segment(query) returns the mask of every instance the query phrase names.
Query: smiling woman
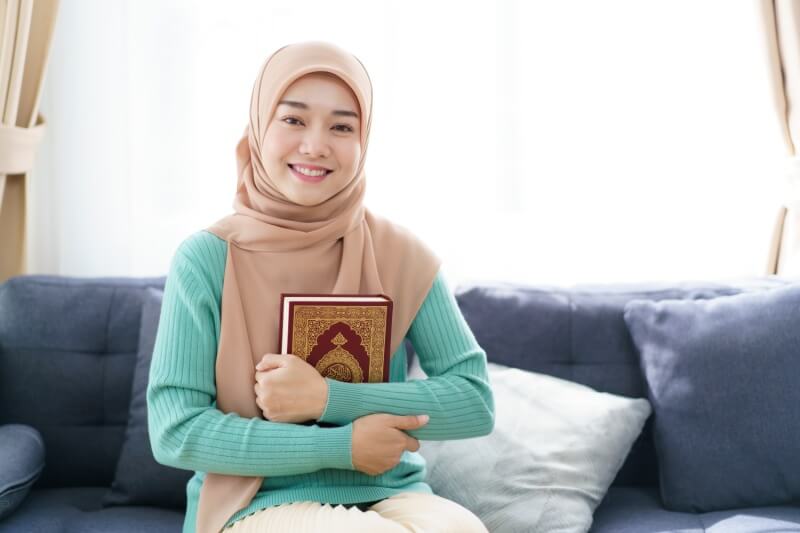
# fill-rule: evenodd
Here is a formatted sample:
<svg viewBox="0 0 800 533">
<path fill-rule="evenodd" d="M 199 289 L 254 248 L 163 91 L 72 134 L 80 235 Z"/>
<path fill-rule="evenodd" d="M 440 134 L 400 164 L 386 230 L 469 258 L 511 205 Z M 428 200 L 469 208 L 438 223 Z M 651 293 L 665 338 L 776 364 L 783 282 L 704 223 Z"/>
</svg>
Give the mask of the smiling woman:
<svg viewBox="0 0 800 533">
<path fill-rule="evenodd" d="M 341 190 L 355 177 L 358 164 L 362 152 L 357 98 L 345 82 L 335 75 L 325 72 L 314 72 L 305 75 L 294 81 L 285 92 L 269 124 L 264 142 L 263 163 L 275 186 L 288 200 L 306 207 L 320 204 Z"/>
<path fill-rule="evenodd" d="M 236 148 L 238 179 L 232 213 L 186 239 L 178 248 L 167 281 L 148 387 L 149 428 L 157 462 L 197 472 L 188 485 L 184 532 L 217 533 L 226 525 L 237 531 L 294 531 L 299 533 L 349 531 L 455 533 L 488 533 L 480 519 L 463 505 L 436 495 L 425 481 L 426 469 L 418 438 L 461 439 L 486 435 L 493 429 L 494 413 L 485 352 L 476 342 L 441 271 L 440 257 L 406 228 L 374 213 L 363 204 L 366 188 L 364 165 L 369 143 L 372 108 L 372 84 L 363 64 L 353 55 L 328 42 L 312 41 L 281 47 L 264 62 L 253 87 L 248 125 Z M 281 293 L 384 294 L 392 300 L 389 382 L 343 382 L 295 354 L 280 353 L 279 310 Z M 407 381 L 406 339 L 411 342 L 429 379 Z"/>
</svg>

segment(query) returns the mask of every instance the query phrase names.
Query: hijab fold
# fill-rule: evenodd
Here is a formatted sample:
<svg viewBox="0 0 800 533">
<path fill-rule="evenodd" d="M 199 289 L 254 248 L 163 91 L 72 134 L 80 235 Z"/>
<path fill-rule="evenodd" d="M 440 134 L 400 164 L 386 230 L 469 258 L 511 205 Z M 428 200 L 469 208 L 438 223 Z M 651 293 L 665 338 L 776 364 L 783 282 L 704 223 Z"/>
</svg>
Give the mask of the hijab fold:
<svg viewBox="0 0 800 533">
<path fill-rule="evenodd" d="M 355 56 L 328 42 L 308 41 L 286 45 L 275 52 L 263 63 L 252 90 L 249 124 L 236 148 L 238 180 L 232 213 L 206 229 L 228 243 L 221 306 L 221 326 L 215 366 L 217 410 L 264 421 L 255 397 L 255 366 L 265 353 L 280 353 L 279 331 L 280 293 L 385 294 L 393 300 L 391 354 L 398 350 L 442 263 L 436 254 L 409 230 L 371 212 L 362 204 L 366 185 L 364 167 L 372 115 L 372 85 L 364 66 Z M 355 94 L 360 108 L 362 155 L 353 179 L 339 191 L 318 205 L 306 206 L 292 202 L 275 187 L 262 162 L 263 140 L 280 98 L 293 81 L 310 72 L 329 72 L 341 78 Z M 236 512 L 247 507 L 264 482 L 264 478 L 207 472 L 200 491 L 195 528 L 200 533 L 218 533 Z"/>
</svg>

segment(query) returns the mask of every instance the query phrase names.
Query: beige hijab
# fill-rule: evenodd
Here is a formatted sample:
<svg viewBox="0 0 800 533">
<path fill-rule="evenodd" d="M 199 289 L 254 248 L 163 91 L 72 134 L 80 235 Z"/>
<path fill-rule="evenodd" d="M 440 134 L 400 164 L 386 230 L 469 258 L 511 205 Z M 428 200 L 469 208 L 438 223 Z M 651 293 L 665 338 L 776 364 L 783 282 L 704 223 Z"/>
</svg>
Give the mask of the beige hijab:
<svg viewBox="0 0 800 533">
<path fill-rule="evenodd" d="M 371 123 L 372 84 L 362 63 L 353 55 L 330 43 L 315 41 L 287 45 L 274 52 L 261 67 L 252 92 L 249 125 L 237 147 L 238 183 L 233 206 L 235 213 L 223 218 L 207 229 L 228 243 L 221 308 L 221 330 L 216 362 L 216 398 L 218 410 L 248 418 L 263 418 L 254 393 L 255 367 L 265 353 L 279 353 L 279 319 L 280 293 L 385 294 L 393 300 L 391 351 L 394 355 L 433 283 L 442 261 L 421 241 L 404 228 L 374 214 L 362 205 L 366 185 L 364 167 Z M 341 78 L 355 92 L 360 108 L 362 154 L 353 180 L 326 201 L 311 207 L 293 203 L 275 187 L 262 162 L 263 139 L 279 99 L 295 79 L 314 71 L 330 72 Z M 234 513 L 246 507 L 262 485 L 263 477 L 250 477 L 207 472 L 200 494 L 197 515 L 198 533 L 217 533 Z"/>
</svg>

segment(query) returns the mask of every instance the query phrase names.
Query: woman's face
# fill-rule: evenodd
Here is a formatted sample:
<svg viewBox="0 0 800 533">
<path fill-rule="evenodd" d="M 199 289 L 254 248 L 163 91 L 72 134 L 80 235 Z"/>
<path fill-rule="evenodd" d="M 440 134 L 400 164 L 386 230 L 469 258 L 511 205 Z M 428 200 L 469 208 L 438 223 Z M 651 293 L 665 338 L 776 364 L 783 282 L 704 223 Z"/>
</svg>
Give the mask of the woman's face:
<svg viewBox="0 0 800 533">
<path fill-rule="evenodd" d="M 262 158 L 265 169 L 277 188 L 294 203 L 306 206 L 312 206 L 320 204 L 344 188 L 354 178 L 361 154 L 359 105 L 348 85 L 338 77 L 329 73 L 315 72 L 303 76 L 294 81 L 283 94 L 266 132 Z M 321 178 L 313 176 L 303 179 L 295 169 L 309 166 L 313 169 L 321 167 L 330 171 Z"/>
</svg>

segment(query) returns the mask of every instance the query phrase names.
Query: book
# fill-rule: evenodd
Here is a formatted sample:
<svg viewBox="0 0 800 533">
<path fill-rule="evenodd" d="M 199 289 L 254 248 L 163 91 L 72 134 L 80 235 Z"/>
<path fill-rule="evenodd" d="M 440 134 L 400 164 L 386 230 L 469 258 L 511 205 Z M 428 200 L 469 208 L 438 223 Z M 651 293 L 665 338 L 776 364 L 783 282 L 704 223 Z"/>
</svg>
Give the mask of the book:
<svg viewBox="0 0 800 533">
<path fill-rule="evenodd" d="M 360 383 L 377 382 L 389 382 L 392 314 L 393 301 L 385 295 L 281 293 L 280 329 L 281 353 L 298 356 L 314 367 L 322 376 L 344 382 Z"/>
</svg>

